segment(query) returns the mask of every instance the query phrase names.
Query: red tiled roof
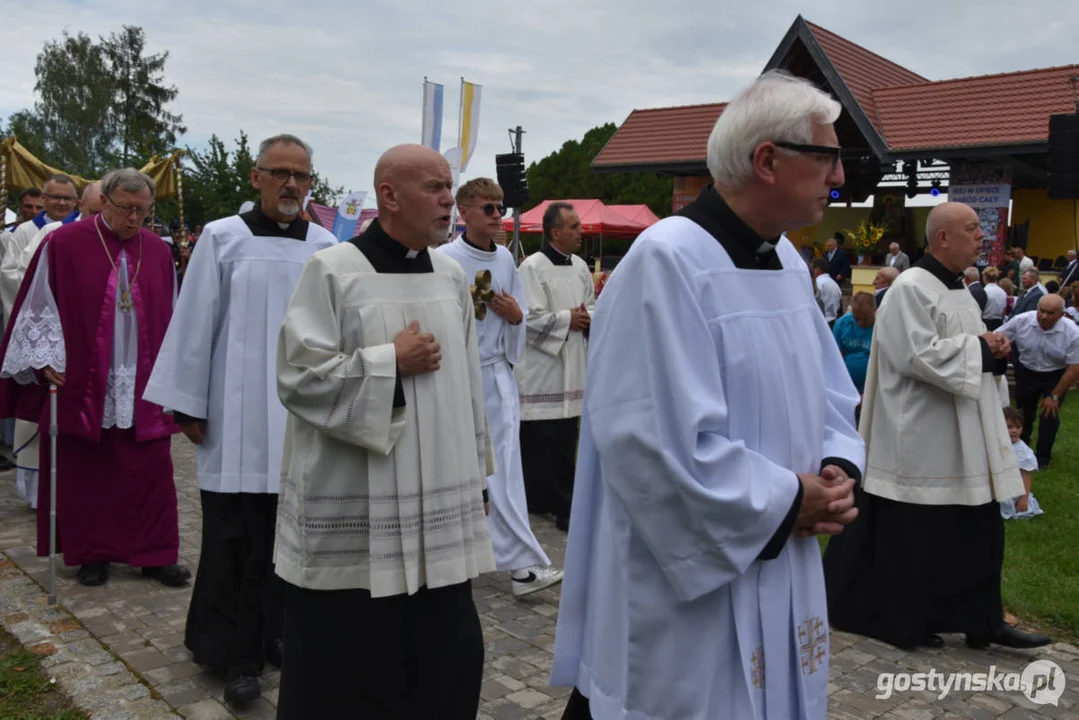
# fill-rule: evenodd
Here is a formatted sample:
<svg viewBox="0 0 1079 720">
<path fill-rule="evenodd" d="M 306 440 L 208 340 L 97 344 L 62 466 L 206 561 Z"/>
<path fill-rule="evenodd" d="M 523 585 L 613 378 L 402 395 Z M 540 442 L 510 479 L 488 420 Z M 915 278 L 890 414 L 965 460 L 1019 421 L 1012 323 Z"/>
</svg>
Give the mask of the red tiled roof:
<svg viewBox="0 0 1079 720">
<path fill-rule="evenodd" d="M 806 25 L 867 116 L 877 129 L 881 129 L 874 102 L 874 91 L 881 88 L 929 82 L 925 78 L 822 27 L 806 21 Z"/>
<path fill-rule="evenodd" d="M 593 167 L 649 164 L 667 164 L 702 161 L 706 156 L 707 139 L 726 103 L 637 110 L 633 111 L 593 161 Z"/>
<path fill-rule="evenodd" d="M 1058 67 L 877 89 L 873 94 L 889 149 L 895 151 L 1034 143 L 1045 142 L 1048 135 L 1049 115 L 1074 112 L 1075 108 L 1070 77 L 1079 74 L 1079 65 Z"/>
<path fill-rule="evenodd" d="M 799 17 L 791 29 L 800 28 L 798 37 L 818 45 L 891 151 L 927 150 L 1046 142 L 1049 115 L 1076 111 L 1069 77 L 1079 74 L 1079 65 L 933 82 L 897 64 Z M 726 103 L 634 110 L 591 164 L 598 170 L 645 169 L 650 166 L 705 165 L 707 138 Z"/>
</svg>

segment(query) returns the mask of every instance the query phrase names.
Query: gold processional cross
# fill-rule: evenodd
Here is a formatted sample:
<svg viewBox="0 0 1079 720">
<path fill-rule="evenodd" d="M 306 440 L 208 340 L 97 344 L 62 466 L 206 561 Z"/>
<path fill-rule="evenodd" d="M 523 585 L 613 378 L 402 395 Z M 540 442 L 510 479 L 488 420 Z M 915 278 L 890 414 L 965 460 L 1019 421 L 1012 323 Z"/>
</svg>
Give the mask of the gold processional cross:
<svg viewBox="0 0 1079 720">
<path fill-rule="evenodd" d="M 470 286 L 471 295 L 474 303 L 475 314 L 476 320 L 482 320 L 486 317 L 487 309 L 487 303 L 494 297 L 494 292 L 491 286 L 492 277 L 490 270 L 481 270 L 476 273 L 475 284 Z"/>
</svg>

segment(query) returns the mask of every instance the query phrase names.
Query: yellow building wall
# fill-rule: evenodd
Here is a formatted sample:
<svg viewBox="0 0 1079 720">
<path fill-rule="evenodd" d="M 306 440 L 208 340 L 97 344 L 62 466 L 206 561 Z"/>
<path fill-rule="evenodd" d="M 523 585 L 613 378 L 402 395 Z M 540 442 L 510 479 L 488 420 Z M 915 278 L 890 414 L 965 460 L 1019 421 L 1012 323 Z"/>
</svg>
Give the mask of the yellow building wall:
<svg viewBox="0 0 1079 720">
<path fill-rule="evenodd" d="M 1012 208 L 1011 225 L 1019 225 L 1030 220 L 1027 248 L 1027 254 L 1043 258 L 1048 257 L 1054 259 L 1075 246 L 1074 200 L 1050 200 L 1045 189 L 1033 190 L 1025 190 L 1017 189 L 1012 191 Z"/>
</svg>

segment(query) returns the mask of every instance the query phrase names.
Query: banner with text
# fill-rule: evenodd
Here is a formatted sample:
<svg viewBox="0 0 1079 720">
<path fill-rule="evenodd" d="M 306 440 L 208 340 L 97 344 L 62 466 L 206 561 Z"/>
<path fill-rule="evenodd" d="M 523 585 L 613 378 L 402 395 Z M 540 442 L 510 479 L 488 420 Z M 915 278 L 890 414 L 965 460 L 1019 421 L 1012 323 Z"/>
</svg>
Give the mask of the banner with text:
<svg viewBox="0 0 1079 720">
<path fill-rule="evenodd" d="M 1011 185 L 1002 183 L 991 183 L 987 184 L 973 184 L 951 185 L 948 190 L 948 201 L 960 202 L 970 206 L 977 212 L 985 236 L 982 242 L 982 250 L 976 263 L 978 267 L 995 266 L 1003 262 L 1007 232 Z"/>
</svg>

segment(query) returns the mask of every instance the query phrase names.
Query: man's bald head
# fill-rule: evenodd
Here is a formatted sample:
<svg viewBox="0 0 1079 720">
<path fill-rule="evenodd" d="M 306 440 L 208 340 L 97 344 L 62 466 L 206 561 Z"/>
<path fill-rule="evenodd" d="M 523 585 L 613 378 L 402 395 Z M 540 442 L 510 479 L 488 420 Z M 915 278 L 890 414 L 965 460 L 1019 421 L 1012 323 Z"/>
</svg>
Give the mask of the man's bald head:
<svg viewBox="0 0 1079 720">
<path fill-rule="evenodd" d="M 1063 316 L 1065 307 L 1064 298 L 1056 294 L 1046 294 L 1039 300 L 1037 308 L 1037 323 L 1046 331 L 1051 330 Z"/>
<path fill-rule="evenodd" d="M 419 145 L 398 145 L 385 152 L 377 162 L 374 175 L 374 184 L 380 224 L 391 237 L 411 250 L 420 250 L 447 240 L 454 202 L 452 174 L 447 160 L 435 150 Z"/>
<path fill-rule="evenodd" d="M 962 203 L 947 202 L 932 208 L 927 219 L 926 232 L 930 254 L 951 271 L 958 273 L 974 263 L 981 251 L 981 242 L 984 236 L 977 213 L 973 208 Z"/>
<path fill-rule="evenodd" d="M 104 199 L 101 192 L 101 181 L 95 181 L 86 186 L 83 192 L 80 202 L 80 211 L 83 216 L 89 216 L 98 213 L 102 210 L 104 203 Z"/>
<path fill-rule="evenodd" d="M 873 282 L 874 287 L 878 290 L 889 287 L 895 280 L 898 276 L 899 272 L 895 267 L 885 267 L 878 270 Z"/>
</svg>

